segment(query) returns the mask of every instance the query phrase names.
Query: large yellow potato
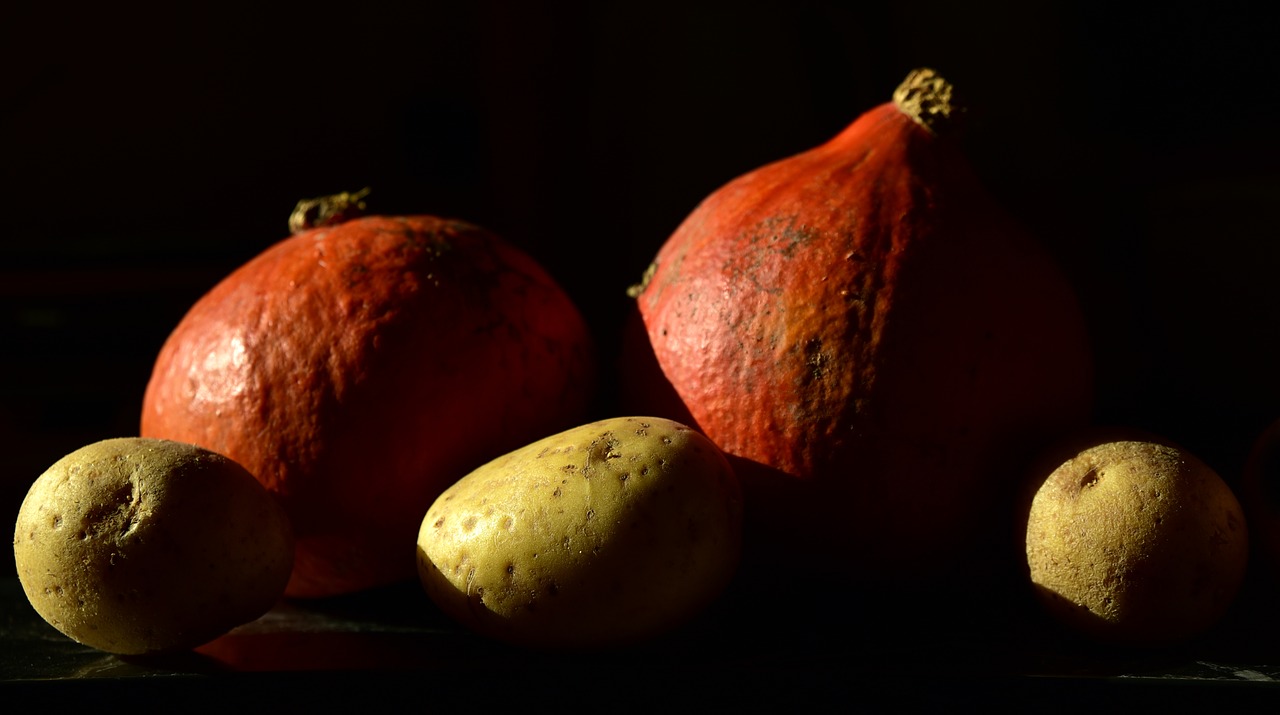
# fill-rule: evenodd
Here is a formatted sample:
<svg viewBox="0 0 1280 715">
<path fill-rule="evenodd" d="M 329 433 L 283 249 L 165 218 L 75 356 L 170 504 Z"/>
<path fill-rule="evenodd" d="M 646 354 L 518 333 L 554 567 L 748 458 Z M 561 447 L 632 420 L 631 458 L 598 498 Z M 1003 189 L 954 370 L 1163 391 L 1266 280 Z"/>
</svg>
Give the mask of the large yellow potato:
<svg viewBox="0 0 1280 715">
<path fill-rule="evenodd" d="M 1248 559 L 1248 540 L 1245 516 L 1231 489 L 1210 467 L 1180 448 L 1151 441 L 1111 441 L 1089 446 L 1057 467 L 1040 486 L 1031 504 L 1026 531 L 1026 553 L 1032 584 L 1049 613 L 1074 630 L 1103 641 L 1145 646 L 1164 645 L 1191 638 L 1212 627 L 1225 613 L 1241 587 Z"/>
<path fill-rule="evenodd" d="M 736 572 L 741 550 L 741 495 L 739 483 L 725 457 L 708 439 L 684 425 L 660 418 L 624 417 L 587 424 L 540 440 L 481 466 L 440 495 L 424 517 L 418 540 L 418 569 L 426 592 L 443 611 L 483 635 L 528 646 L 583 648 L 612 646 L 645 639 L 681 625 L 718 597 Z"/>
<path fill-rule="evenodd" d="M 14 555 L 20 581 L 34 609 L 49 623 L 75 641 L 110 653 L 134 655 L 194 648 L 262 615 L 280 599 L 292 569 L 293 539 L 289 521 L 272 496 L 240 465 L 221 455 L 187 444 L 157 439 L 117 438 L 86 445 L 57 461 L 33 483 L 20 508 L 14 531 Z"/>
</svg>

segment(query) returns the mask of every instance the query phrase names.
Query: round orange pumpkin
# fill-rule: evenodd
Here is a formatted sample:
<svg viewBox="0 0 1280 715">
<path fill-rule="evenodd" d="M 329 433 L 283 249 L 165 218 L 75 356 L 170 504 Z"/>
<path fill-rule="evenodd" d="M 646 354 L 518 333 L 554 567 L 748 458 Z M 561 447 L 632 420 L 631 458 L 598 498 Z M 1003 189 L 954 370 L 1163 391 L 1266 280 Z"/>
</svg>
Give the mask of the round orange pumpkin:
<svg viewBox="0 0 1280 715">
<path fill-rule="evenodd" d="M 423 514 L 441 491 L 479 464 L 525 443 L 580 422 L 586 416 L 595 374 L 595 356 L 584 320 L 568 296 L 531 257 L 481 227 L 429 216 L 373 216 L 347 220 L 306 229 L 276 244 L 229 275 L 191 308 L 161 349 L 145 393 L 140 434 L 198 444 L 240 462 L 282 500 L 296 533 L 296 560 L 286 595 L 308 597 L 337 595 L 415 578 L 415 535 Z"/>
<path fill-rule="evenodd" d="M 1012 518 L 1020 456 L 1033 454 L 1042 440 L 1087 422 L 1092 408 L 1092 364 L 1085 321 L 1072 287 L 1051 256 L 985 193 L 947 129 L 957 112 L 949 84 L 929 70 L 912 72 L 889 103 L 873 108 L 824 145 L 742 175 L 709 195 L 662 246 L 643 283 L 630 291 L 637 298 L 626 349 L 624 397 L 631 411 L 663 415 L 694 424 L 731 456 L 746 485 L 749 558 L 769 560 L 768 567 L 855 578 L 928 578 L 971 563 L 980 545 L 1001 544 L 1012 559 Z"/>
</svg>

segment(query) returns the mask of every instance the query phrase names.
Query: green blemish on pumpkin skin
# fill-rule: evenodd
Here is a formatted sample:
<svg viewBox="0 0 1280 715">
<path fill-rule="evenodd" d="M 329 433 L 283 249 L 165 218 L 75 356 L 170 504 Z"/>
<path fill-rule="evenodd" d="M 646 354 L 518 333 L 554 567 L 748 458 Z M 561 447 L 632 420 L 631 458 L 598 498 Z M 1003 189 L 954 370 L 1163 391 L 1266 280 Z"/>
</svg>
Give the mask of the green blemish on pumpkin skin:
<svg viewBox="0 0 1280 715">
<path fill-rule="evenodd" d="M 794 257 L 800 247 L 819 238 L 818 232 L 802 224 L 794 229 L 787 228 L 778 239 L 786 242 L 777 251 L 786 258 L 790 259 Z"/>
</svg>

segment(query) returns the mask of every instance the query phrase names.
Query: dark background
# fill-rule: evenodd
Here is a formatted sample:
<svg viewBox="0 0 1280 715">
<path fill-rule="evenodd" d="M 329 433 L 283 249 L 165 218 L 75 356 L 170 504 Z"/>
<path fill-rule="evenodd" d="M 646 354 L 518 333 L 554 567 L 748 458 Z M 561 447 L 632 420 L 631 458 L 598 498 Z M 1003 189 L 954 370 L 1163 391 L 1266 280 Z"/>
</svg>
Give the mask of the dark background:
<svg viewBox="0 0 1280 715">
<path fill-rule="evenodd" d="M 662 241 L 703 196 L 739 173 L 819 144 L 890 93 L 911 68 L 932 65 L 955 83 L 972 112 L 967 141 L 975 165 L 996 195 L 1055 251 L 1077 285 L 1093 327 L 1099 362 L 1099 420 L 1149 428 L 1188 445 L 1233 481 L 1256 433 L 1280 414 L 1277 210 L 1280 200 L 1274 24 L 1245 4 L 1172 2 L 1158 8 L 1107 2 L 502 3 L 351 3 L 345 9 L 253 3 L 104 3 L 71 11 L 55 3 L 7 3 L 0 15 L 0 502 L 13 515 L 29 483 L 64 453 L 96 439 L 135 434 L 141 395 L 160 344 L 191 303 L 231 269 L 286 235 L 287 216 L 298 199 L 372 185 L 371 208 L 380 213 L 433 213 L 485 224 L 533 254 L 578 301 L 610 360 L 628 285 L 636 281 Z"/>
</svg>

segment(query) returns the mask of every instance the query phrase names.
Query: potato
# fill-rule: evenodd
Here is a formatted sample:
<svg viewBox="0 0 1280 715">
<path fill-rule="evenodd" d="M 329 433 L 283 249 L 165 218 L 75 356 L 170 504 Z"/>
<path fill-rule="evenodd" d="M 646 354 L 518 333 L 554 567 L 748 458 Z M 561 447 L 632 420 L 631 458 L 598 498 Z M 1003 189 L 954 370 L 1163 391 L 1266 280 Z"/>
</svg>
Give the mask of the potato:
<svg viewBox="0 0 1280 715">
<path fill-rule="evenodd" d="M 130 437 L 104 440 L 83 447 L 58 460 L 33 483 L 19 510 L 14 533 L 14 555 L 20 581 L 31 604 L 43 619 L 73 640 L 109 653 L 132 655 L 191 649 L 267 612 L 281 596 L 292 569 L 293 539 L 289 522 L 273 498 L 243 467 L 223 456 L 185 443 Z"/>
<path fill-rule="evenodd" d="M 1225 613 L 1242 585 L 1248 558 L 1248 539 L 1245 519 L 1240 504 L 1229 487 L 1210 467 L 1178 447 L 1151 441 L 1110 441 L 1090 445 L 1055 469 L 1037 490 L 1031 504 L 1026 531 L 1026 553 L 1032 584 L 1049 613 L 1073 631 L 1106 642 L 1139 646 L 1159 646 L 1186 640 L 1211 628 Z"/>
<path fill-rule="evenodd" d="M 445 612 L 469 628 L 492 638 L 533 647 L 583 649 L 615 646 L 645 640 L 681 626 L 716 599 L 734 576 L 741 554 L 742 504 L 740 485 L 724 455 L 705 437 L 682 424 L 655 417 L 621 417 L 588 424 L 540 440 L 479 467 L 441 494 L 424 517 L 418 539 L 418 569 L 426 593 Z"/>
</svg>

